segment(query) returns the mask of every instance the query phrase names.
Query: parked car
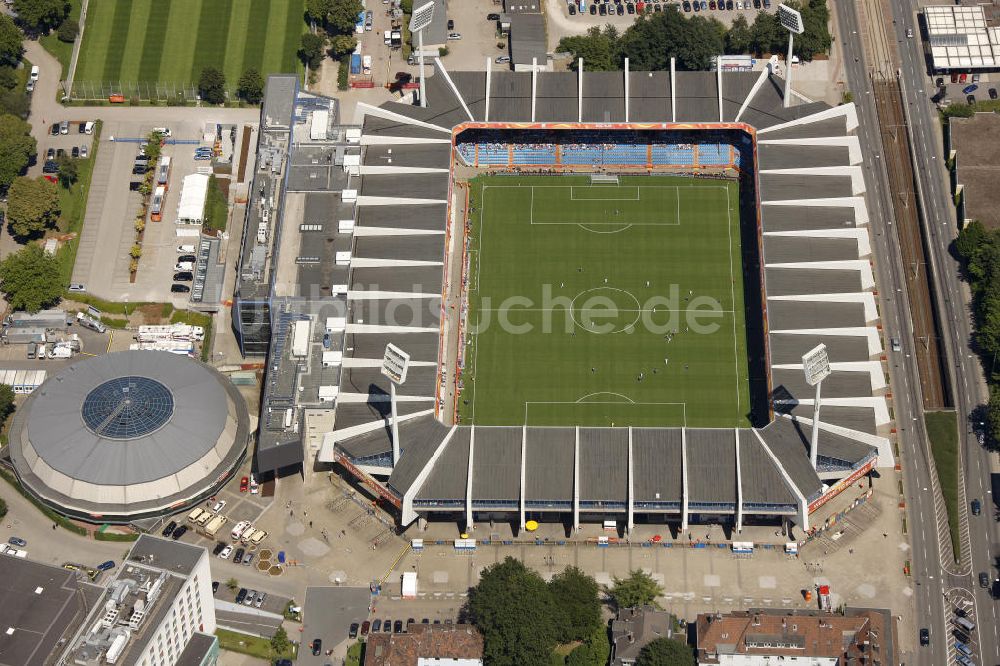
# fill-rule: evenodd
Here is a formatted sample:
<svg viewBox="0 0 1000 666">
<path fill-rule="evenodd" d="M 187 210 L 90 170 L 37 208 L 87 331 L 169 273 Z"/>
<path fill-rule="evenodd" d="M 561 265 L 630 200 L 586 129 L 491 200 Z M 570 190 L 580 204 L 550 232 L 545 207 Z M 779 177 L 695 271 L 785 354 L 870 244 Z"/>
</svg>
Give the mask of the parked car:
<svg viewBox="0 0 1000 666">
<path fill-rule="evenodd" d="M 109 560 L 102 563 L 97 566 L 97 570 L 102 572 L 111 570 L 116 566 L 114 561 Z"/>
<path fill-rule="evenodd" d="M 212 510 L 213 513 L 219 513 L 225 508 L 226 504 L 226 500 L 220 500 L 213 505 Z M 175 278 L 176 280 L 176 275 Z"/>
<path fill-rule="evenodd" d="M 447 30 L 452 31 L 454 30 L 455 26 L 455 24 L 453 19 L 448 19 L 447 22 Z"/>
<path fill-rule="evenodd" d="M 260 608 L 267 596 L 265 592 L 258 591 L 255 597 L 254 601 L 254 605 L 256 608 Z"/>
<path fill-rule="evenodd" d="M 962 90 L 963 94 L 970 94 L 978 90 L 978 85 L 974 84 L 973 84 L 967 86 Z"/>
<path fill-rule="evenodd" d="M 254 558 L 254 553 L 250 552 L 248 552 L 243 556 L 243 560 L 242 563 L 247 566 L 251 563 Z"/>
<path fill-rule="evenodd" d="M 988 94 L 990 98 L 990 99 L 995 100 L 998 98 L 998 93 L 996 88 L 991 88 L 988 90 Z"/>
<path fill-rule="evenodd" d="M 968 94 L 966 99 L 967 103 L 971 106 L 976 104 L 976 99 L 974 95 L 970 94 Z"/>
<path fill-rule="evenodd" d="M 486 15 L 486 20 L 491 21 L 497 21 L 500 19 L 500 15 L 497 13 L 490 13 Z"/>
<path fill-rule="evenodd" d="M 46 160 L 53 160 L 55 157 L 55 150 L 53 147 L 49 147 L 46 152 Z"/>
<path fill-rule="evenodd" d="M 319 656 L 322 651 L 322 640 L 318 638 L 314 638 L 311 644 L 311 651 L 314 656 Z"/>
<path fill-rule="evenodd" d="M 571 4 L 572 5 L 568 5 L 568 11 L 569 15 L 574 16 L 578 13 L 577 12 L 576 6 Z"/>
<path fill-rule="evenodd" d="M 382 627 L 383 633 L 390 633 L 392 628 L 392 621 L 388 618 L 383 619 Z"/>
<path fill-rule="evenodd" d="M 376 619 L 372 621 L 371 630 L 373 634 L 380 631 L 382 623 L 381 619 Z"/>
<path fill-rule="evenodd" d="M 240 588 L 235 598 L 235 602 L 238 604 L 242 604 L 248 594 L 248 590 L 245 588 Z"/>
<path fill-rule="evenodd" d="M 249 478 L 246 476 L 242 476 L 240 482 L 239 488 L 240 492 L 246 492 L 248 488 L 249 484 Z"/>
<path fill-rule="evenodd" d="M 71 150 L 71 157 L 75 159 L 79 157 L 80 153 L 79 147 L 75 146 L 73 146 Z"/>
<path fill-rule="evenodd" d="M 70 283 L 69 287 L 69 291 L 74 292 L 86 292 L 86 286 L 82 283 Z"/>
<path fill-rule="evenodd" d="M 86 130 L 86 122 L 79 122 L 78 125 L 78 133 L 80 134 L 84 134 Z"/>
<path fill-rule="evenodd" d="M 366 636 L 369 632 L 371 625 L 370 621 L 366 620 L 360 626 L 360 636 Z"/>
<path fill-rule="evenodd" d="M 589 7 L 589 11 L 591 15 L 596 15 L 597 13 L 597 5 L 593 4 L 592 3 Z"/>
<path fill-rule="evenodd" d="M 357 638 L 360 628 L 359 622 L 352 622 L 349 627 L 349 638 L 353 639 Z"/>
<path fill-rule="evenodd" d="M 173 531 L 177 526 L 176 521 L 170 521 L 163 529 L 161 533 L 162 537 L 167 537 L 171 535 Z"/>
<path fill-rule="evenodd" d="M 224 549 L 228 547 L 225 543 L 221 542 L 217 542 L 217 543 L 212 552 L 216 556 L 220 555 Z"/>
<path fill-rule="evenodd" d="M 62 121 L 59 126 L 59 134 L 65 135 L 69 133 L 69 125 L 68 121 Z"/>
<path fill-rule="evenodd" d="M 242 563 L 243 556 L 245 552 L 244 548 L 237 548 L 234 554 L 233 558 L 233 562 L 237 564 Z"/>
<path fill-rule="evenodd" d="M 50 135 L 53 136 L 58 136 L 60 131 L 59 128 L 59 123 L 53 123 L 51 127 L 50 128 Z"/>
<path fill-rule="evenodd" d="M 257 591 L 252 589 L 247 591 L 247 595 L 243 602 L 244 605 L 251 606 L 256 595 Z"/>
<path fill-rule="evenodd" d="M 171 137 L 171 130 L 166 127 L 154 127 L 151 132 L 159 133 L 162 137 L 167 138 Z"/>
<path fill-rule="evenodd" d="M 190 293 L 190 287 L 183 284 L 173 283 L 170 290 L 173 293 Z"/>
<path fill-rule="evenodd" d="M 914 37 L 914 33 L 912 28 L 907 28 L 906 33 L 907 38 L 912 38 Z"/>
<path fill-rule="evenodd" d="M 22 538 L 15 536 L 13 536 L 8 539 L 8 544 L 15 546 L 19 548 L 23 548 L 27 546 L 27 542 Z"/>
<path fill-rule="evenodd" d="M 89 150 L 88 146 L 84 145 L 80 147 L 80 152 L 79 154 L 82 159 L 87 159 L 89 156 Z"/>
<path fill-rule="evenodd" d="M 220 586 L 220 582 L 218 581 L 213 581 L 212 584 L 212 590 L 213 594 L 217 593 L 218 590 Z"/>
<path fill-rule="evenodd" d="M 989 588 L 989 575 L 985 572 L 980 572 L 978 575 L 979 585 L 983 588 Z"/>
<path fill-rule="evenodd" d="M 173 540 L 177 540 L 181 538 L 188 530 L 187 526 L 181 525 L 175 529 L 171 537 Z"/>
<path fill-rule="evenodd" d="M 176 261 L 179 263 L 188 262 L 196 262 L 197 260 L 196 256 L 192 254 L 184 254 L 186 255 L 181 255 L 177 257 Z"/>
<path fill-rule="evenodd" d="M 448 34 L 448 40 L 456 41 L 462 39 L 462 35 L 461 34 L 456 32 L 453 32 Z"/>
<path fill-rule="evenodd" d="M 229 559 L 233 551 L 233 546 L 225 546 L 218 555 L 219 558 L 225 560 Z"/>
<path fill-rule="evenodd" d="M 495 63 L 498 64 L 505 64 L 510 63 L 511 59 L 510 56 L 504 56 L 499 56 L 495 58 Z"/>
<path fill-rule="evenodd" d="M 402 633 L 403 628 L 403 624 L 402 620 L 396 620 L 393 624 L 393 633 Z"/>
</svg>

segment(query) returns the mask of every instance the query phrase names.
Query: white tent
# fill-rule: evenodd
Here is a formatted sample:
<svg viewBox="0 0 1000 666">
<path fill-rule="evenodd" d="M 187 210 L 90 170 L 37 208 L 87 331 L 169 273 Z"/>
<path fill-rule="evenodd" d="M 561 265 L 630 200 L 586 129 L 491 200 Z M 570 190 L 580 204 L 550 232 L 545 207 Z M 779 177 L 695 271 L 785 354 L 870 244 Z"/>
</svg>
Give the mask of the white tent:
<svg viewBox="0 0 1000 666">
<path fill-rule="evenodd" d="M 204 220 L 204 211 L 210 177 L 205 174 L 196 174 L 187 175 L 183 180 L 182 190 L 178 208 L 177 224 L 201 224 Z"/>
</svg>

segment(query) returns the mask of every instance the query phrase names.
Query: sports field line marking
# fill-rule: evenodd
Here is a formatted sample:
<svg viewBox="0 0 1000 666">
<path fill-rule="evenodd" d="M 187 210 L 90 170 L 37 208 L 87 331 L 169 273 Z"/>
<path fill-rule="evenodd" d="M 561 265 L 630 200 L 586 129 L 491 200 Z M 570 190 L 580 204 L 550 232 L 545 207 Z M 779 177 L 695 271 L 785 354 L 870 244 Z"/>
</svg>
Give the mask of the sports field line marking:
<svg viewBox="0 0 1000 666">
<path fill-rule="evenodd" d="M 612 395 L 620 397 L 627 401 L 630 404 L 635 404 L 635 401 L 623 394 L 615 392 L 603 391 L 583 395 L 575 403 L 583 403 L 588 398 L 599 395 Z M 590 405 L 594 403 L 586 403 Z M 625 404 L 623 403 L 615 403 L 618 404 Z"/>
<path fill-rule="evenodd" d="M 733 265 L 732 216 L 731 203 L 728 185 L 726 188 L 727 216 L 727 223 L 729 239 L 730 268 L 731 284 L 731 302 L 735 310 L 735 289 L 734 285 L 735 281 Z M 737 412 L 741 412 L 739 366 L 736 321 L 734 316 L 732 321 L 733 329 L 733 336 L 734 364 L 735 376 L 734 389 L 736 393 L 736 398 Z"/>
<path fill-rule="evenodd" d="M 681 406 L 682 410 L 682 415 L 683 427 L 687 428 L 686 409 L 686 402 L 636 402 L 621 394 L 609 392 L 598 392 L 597 394 L 608 394 L 619 395 L 630 402 L 608 401 L 589 401 L 585 402 L 573 401 L 525 401 L 525 410 L 524 425 L 531 428 L 528 418 L 528 410 L 531 405 L 618 405 L 630 407 L 675 406 Z M 571 424 L 564 427 L 574 427 Z M 579 426 L 582 427 L 592 427 L 590 426 Z"/>
<path fill-rule="evenodd" d="M 617 188 L 620 189 L 628 188 L 630 190 L 634 188 L 635 192 L 635 198 L 622 198 L 618 197 L 604 198 L 592 198 L 586 197 L 576 198 L 575 193 L 576 189 L 579 188 L 584 190 L 593 189 L 599 189 L 593 186 L 569 186 L 570 190 L 570 201 L 640 201 L 639 186 L 622 186 L 618 185 Z"/>
<path fill-rule="evenodd" d="M 498 312 L 502 311 L 519 312 L 555 312 L 559 311 L 574 312 L 585 312 L 594 311 L 608 313 L 610 308 L 593 307 L 587 308 L 524 308 L 520 307 L 504 308 L 486 308 L 480 307 L 476 309 L 481 312 Z M 672 308 L 655 308 L 615 308 L 614 312 L 643 312 L 664 313 L 668 312 L 683 313 L 688 311 L 688 309 Z M 736 310 L 713 310 L 710 312 L 718 312 L 724 314 L 734 314 Z M 704 309 L 705 314 L 710 311 Z"/>
</svg>

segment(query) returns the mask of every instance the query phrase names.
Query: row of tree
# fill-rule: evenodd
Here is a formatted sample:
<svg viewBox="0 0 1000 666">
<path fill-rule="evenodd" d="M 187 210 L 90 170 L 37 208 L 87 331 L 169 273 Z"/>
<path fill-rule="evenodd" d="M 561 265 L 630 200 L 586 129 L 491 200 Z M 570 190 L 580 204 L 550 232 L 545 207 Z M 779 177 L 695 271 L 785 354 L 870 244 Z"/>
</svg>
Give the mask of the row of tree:
<svg viewBox="0 0 1000 666">
<path fill-rule="evenodd" d="M 603 30 L 595 26 L 585 35 L 566 37 L 559 42 L 559 50 L 571 53 L 575 60 L 583 57 L 587 71 L 617 71 L 624 68 L 624 59 L 628 57 L 632 71 L 662 71 L 669 68 L 670 58 L 675 58 L 678 67 L 683 70 L 706 70 L 710 68 L 712 58 L 720 53 L 761 55 L 780 52 L 787 46 L 788 33 L 778 22 L 776 15 L 768 12 L 758 12 L 752 25 L 742 14 L 737 16 L 729 30 L 716 18 L 698 15 L 688 18 L 674 5 L 669 5 L 666 11 L 643 16 L 622 33 L 609 24 Z M 805 62 L 830 49 L 831 39 L 828 27 L 829 11 L 825 0 L 810 0 L 803 4 L 790 1 L 784 4 L 798 8 L 802 13 L 805 32 L 795 39 L 796 55 Z"/>
<path fill-rule="evenodd" d="M 310 70 L 317 70 L 327 55 L 339 59 L 353 52 L 357 46 L 357 39 L 355 35 L 355 27 L 359 14 L 365 10 L 362 0 L 306 0 L 306 16 L 315 29 L 302 35 L 299 56 Z"/>
<path fill-rule="evenodd" d="M 198 89 L 201 100 L 213 104 L 223 104 L 226 100 L 226 81 L 224 73 L 214 66 L 208 66 L 201 71 L 198 83 Z M 261 73 L 256 68 L 249 68 L 243 72 L 237 84 L 237 97 L 250 104 L 259 104 L 263 98 L 265 82 Z"/>
<path fill-rule="evenodd" d="M 559 645 L 577 645 L 566 658 L 567 666 L 602 666 L 607 663 L 609 652 L 607 626 L 602 620 L 602 591 L 595 579 L 575 567 L 568 567 L 547 582 L 536 572 L 511 556 L 483 571 L 478 585 L 471 589 L 465 609 L 466 619 L 476 626 L 484 638 L 484 661 L 491 666 L 548 666 L 553 663 L 553 651 Z M 633 571 L 624 579 L 615 579 L 613 586 L 606 591 L 610 601 L 618 608 L 653 605 L 663 590 L 651 576 L 641 571 Z M 693 651 L 682 641 L 662 639 L 648 645 L 639 660 L 639 666 L 694 666 Z"/>
<path fill-rule="evenodd" d="M 974 339 L 980 353 L 990 389 L 990 395 L 986 413 L 988 433 L 993 446 L 1000 444 L 1000 374 L 997 367 L 997 361 L 1000 354 L 1000 230 L 990 230 L 978 221 L 972 221 L 960 232 L 954 247 L 963 263 L 965 276 L 971 287 L 975 331 Z"/>
</svg>

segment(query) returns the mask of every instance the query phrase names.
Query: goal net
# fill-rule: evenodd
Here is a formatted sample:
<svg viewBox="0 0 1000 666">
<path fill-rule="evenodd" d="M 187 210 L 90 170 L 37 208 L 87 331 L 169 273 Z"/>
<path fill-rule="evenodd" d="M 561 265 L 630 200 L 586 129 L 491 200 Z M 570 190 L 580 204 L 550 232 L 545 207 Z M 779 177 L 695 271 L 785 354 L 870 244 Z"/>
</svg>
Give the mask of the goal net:
<svg viewBox="0 0 1000 666">
<path fill-rule="evenodd" d="M 591 184 L 610 184 L 619 185 L 619 176 L 612 174 L 590 174 L 590 180 Z"/>
</svg>

